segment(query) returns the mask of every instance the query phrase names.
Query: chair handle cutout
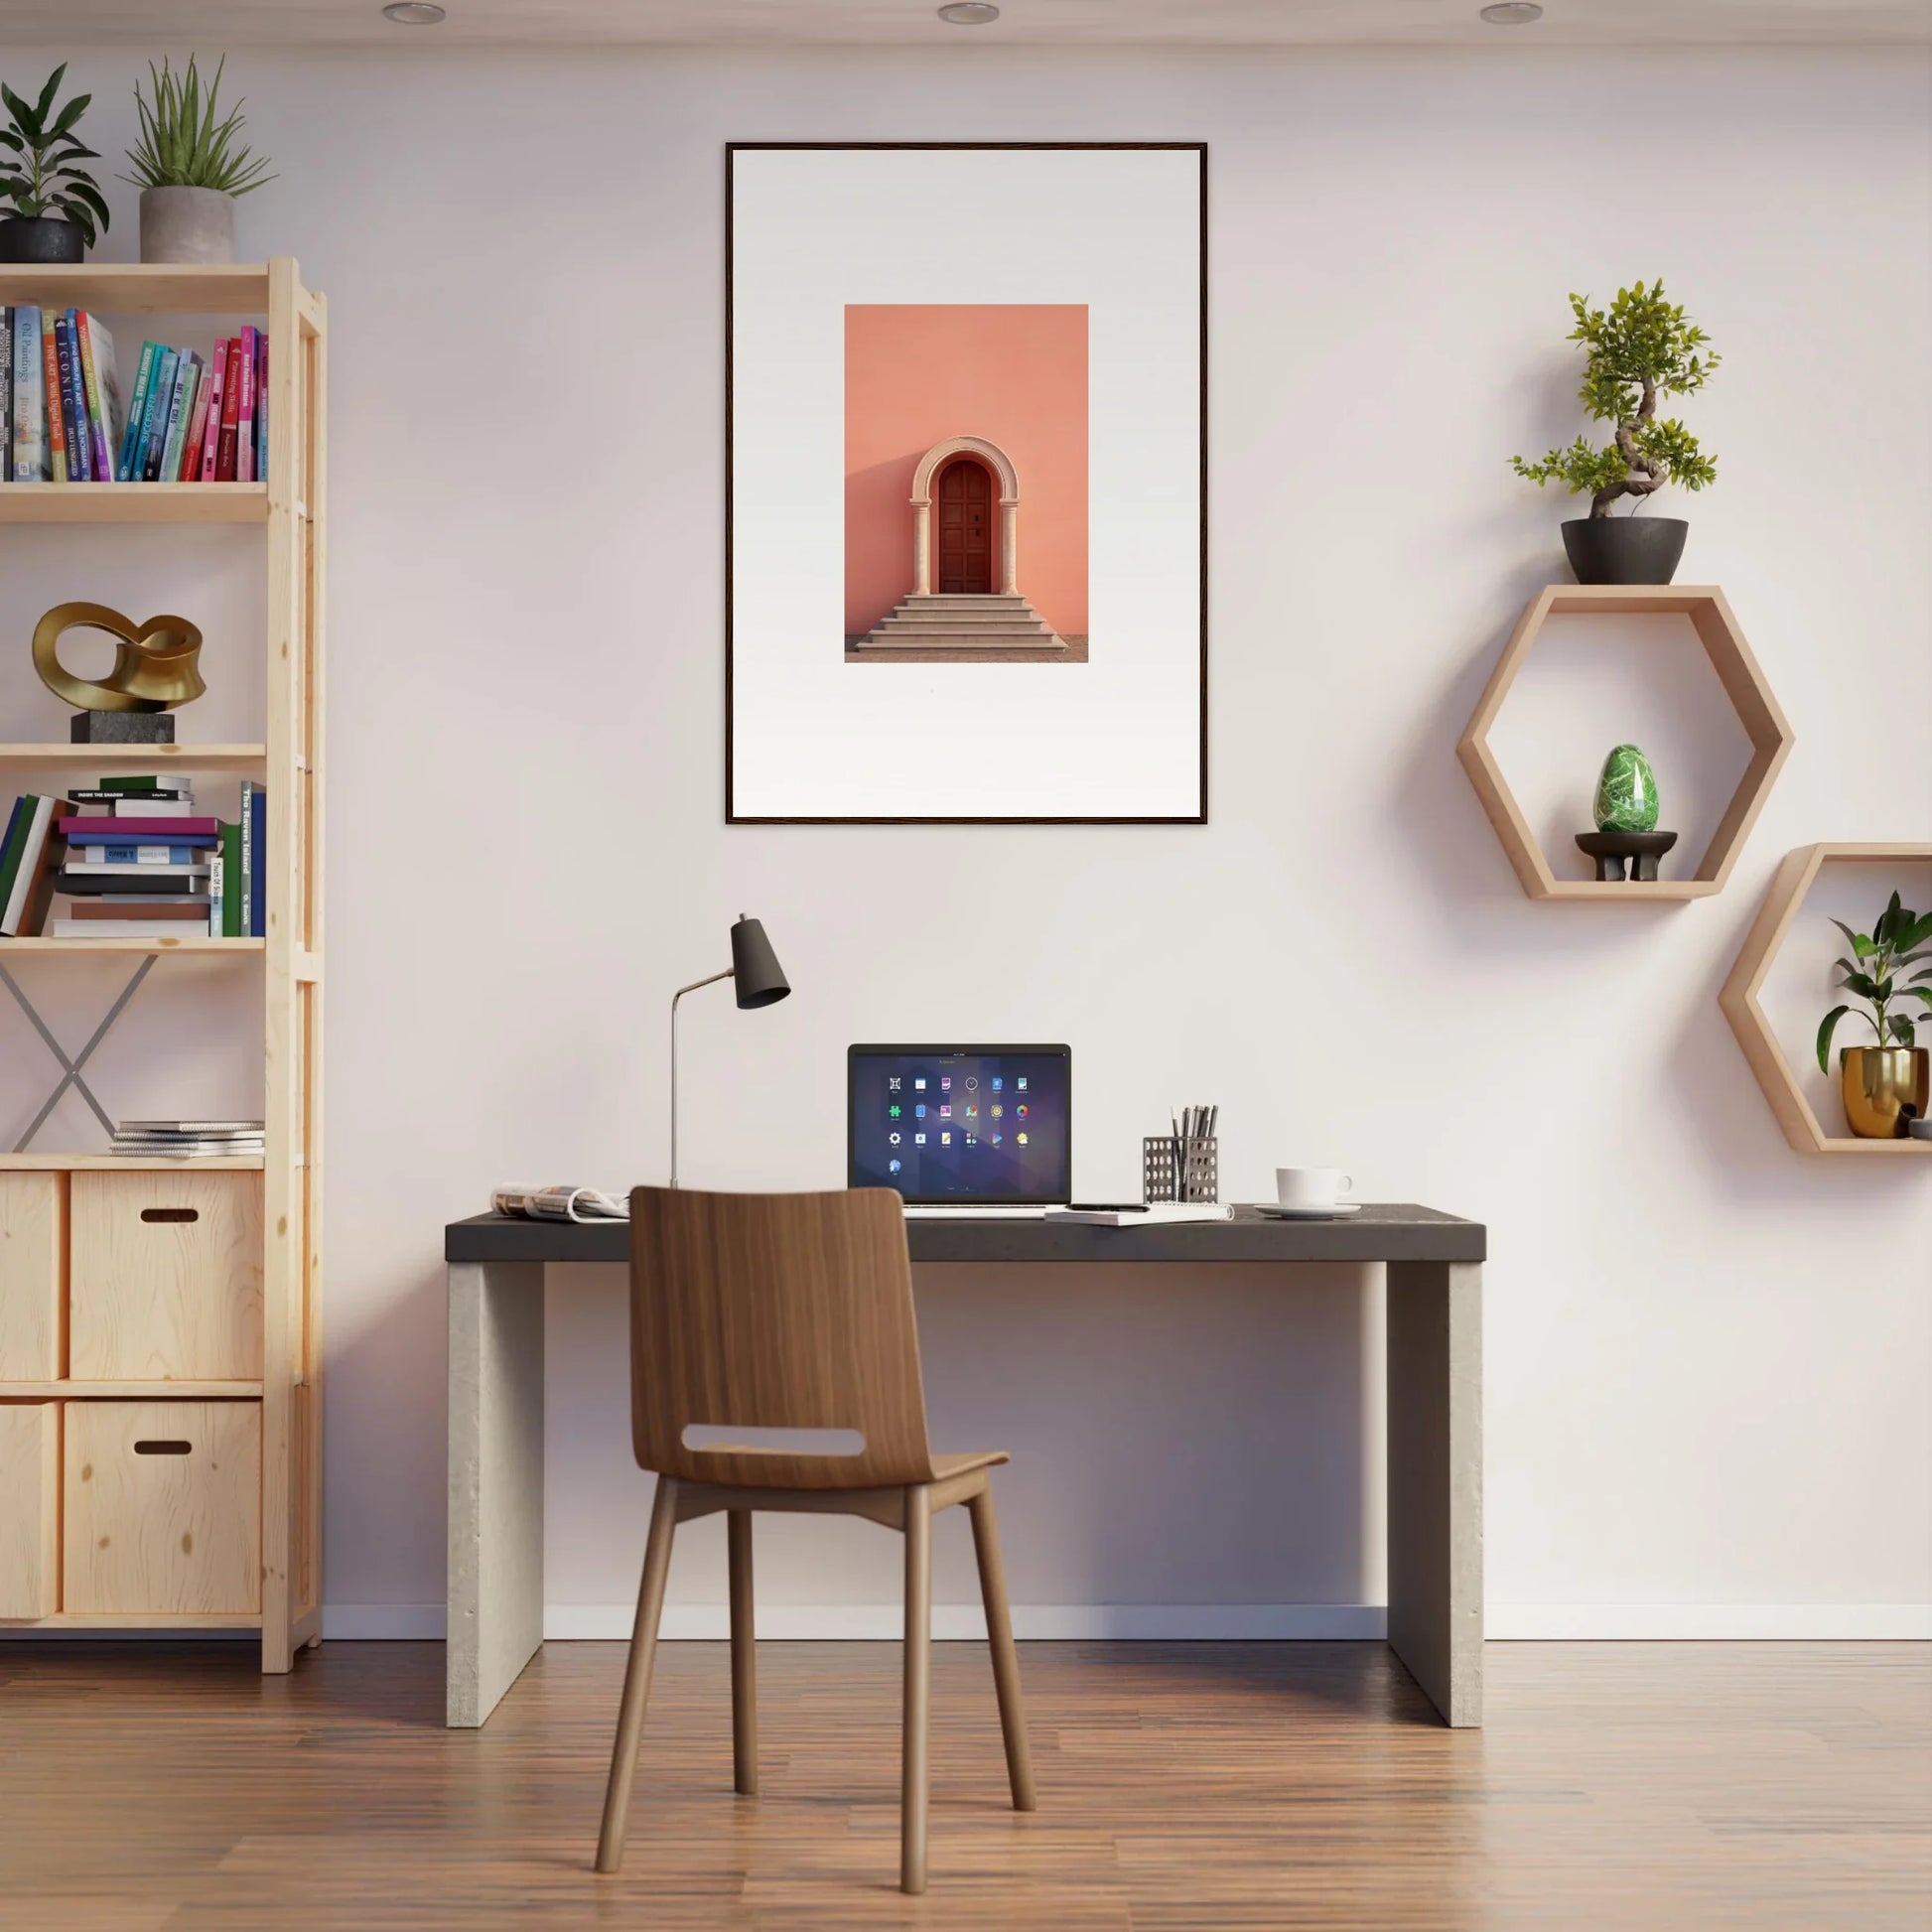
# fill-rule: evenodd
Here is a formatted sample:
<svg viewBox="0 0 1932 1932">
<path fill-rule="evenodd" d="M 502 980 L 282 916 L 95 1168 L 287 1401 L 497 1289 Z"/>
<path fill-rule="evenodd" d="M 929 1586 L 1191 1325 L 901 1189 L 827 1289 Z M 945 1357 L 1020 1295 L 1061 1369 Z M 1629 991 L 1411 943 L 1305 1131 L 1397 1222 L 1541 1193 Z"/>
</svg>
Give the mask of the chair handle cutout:
<svg viewBox="0 0 1932 1932">
<path fill-rule="evenodd" d="M 188 1441 L 175 1439 L 145 1439 L 136 1441 L 133 1446 L 135 1453 L 141 1455 L 189 1455 L 192 1451 L 192 1446 Z"/>
<path fill-rule="evenodd" d="M 691 1423 L 686 1425 L 679 1438 L 684 1448 L 694 1450 L 727 1450 L 744 1453 L 853 1457 L 864 1453 L 867 1440 L 861 1431 L 846 1429 L 780 1428 Z"/>
<path fill-rule="evenodd" d="M 141 1210 L 140 1219 L 146 1223 L 193 1223 L 200 1219 L 199 1209 L 191 1207 L 149 1207 Z"/>
</svg>

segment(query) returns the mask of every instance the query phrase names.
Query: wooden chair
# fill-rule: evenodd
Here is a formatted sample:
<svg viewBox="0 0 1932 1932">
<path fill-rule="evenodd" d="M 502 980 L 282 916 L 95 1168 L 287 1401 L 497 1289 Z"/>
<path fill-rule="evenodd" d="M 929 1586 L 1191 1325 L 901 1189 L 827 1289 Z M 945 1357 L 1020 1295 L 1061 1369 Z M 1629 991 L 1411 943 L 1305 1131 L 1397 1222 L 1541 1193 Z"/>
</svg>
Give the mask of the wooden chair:
<svg viewBox="0 0 1932 1932">
<path fill-rule="evenodd" d="M 758 1792 L 751 1516 L 758 1510 L 855 1514 L 901 1532 L 905 1538 L 900 1884 L 910 1894 L 926 1889 L 929 1716 L 931 1516 L 945 1506 L 965 1502 L 971 1515 L 1013 1803 L 1022 1812 L 1036 1806 L 988 1469 L 1009 1459 L 1000 1451 L 935 1456 L 929 1449 L 901 1198 L 885 1188 L 814 1194 L 746 1195 L 641 1187 L 631 1193 L 631 1389 L 634 1455 L 658 1478 L 597 1857 L 599 1871 L 618 1870 L 675 1527 L 697 1517 L 727 1511 L 735 1787 L 748 1796 Z M 752 1430 L 856 1431 L 864 1444 L 853 1455 L 686 1445 L 687 1430 L 718 1427 Z"/>
</svg>

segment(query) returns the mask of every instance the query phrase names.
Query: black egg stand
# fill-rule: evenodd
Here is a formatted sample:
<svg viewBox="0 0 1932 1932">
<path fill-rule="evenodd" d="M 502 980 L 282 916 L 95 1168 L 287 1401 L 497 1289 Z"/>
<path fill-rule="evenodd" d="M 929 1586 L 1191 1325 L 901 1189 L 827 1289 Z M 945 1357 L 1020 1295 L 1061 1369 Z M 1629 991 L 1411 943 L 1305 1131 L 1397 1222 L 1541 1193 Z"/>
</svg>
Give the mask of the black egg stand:
<svg viewBox="0 0 1932 1932">
<path fill-rule="evenodd" d="M 1653 882 L 1658 878 L 1658 859 L 1675 845 L 1679 834 L 1669 831 L 1644 832 L 1603 830 L 1576 835 L 1577 846 L 1595 862 L 1598 883 Z M 1626 863 L 1631 868 L 1626 876 Z"/>
</svg>

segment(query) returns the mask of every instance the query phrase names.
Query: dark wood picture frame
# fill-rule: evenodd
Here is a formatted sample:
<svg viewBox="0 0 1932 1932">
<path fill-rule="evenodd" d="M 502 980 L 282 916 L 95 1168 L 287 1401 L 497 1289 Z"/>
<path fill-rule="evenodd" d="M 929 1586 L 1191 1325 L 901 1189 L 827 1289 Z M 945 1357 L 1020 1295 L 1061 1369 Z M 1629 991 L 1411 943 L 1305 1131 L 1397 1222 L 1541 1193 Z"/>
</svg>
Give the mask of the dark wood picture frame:
<svg viewBox="0 0 1932 1932">
<path fill-rule="evenodd" d="M 1208 215 L 1207 143 L 1183 141 L 745 141 L 727 143 L 725 154 L 725 819 L 732 825 L 1206 825 L 1208 818 Z M 739 814 L 734 805 L 734 491 L 733 354 L 734 350 L 735 157 L 750 151 L 826 151 L 1051 152 L 1170 151 L 1195 153 L 1199 160 L 1199 531 L 1198 802 L 1192 814 L 1124 816 L 1110 815 L 787 816 Z"/>
</svg>

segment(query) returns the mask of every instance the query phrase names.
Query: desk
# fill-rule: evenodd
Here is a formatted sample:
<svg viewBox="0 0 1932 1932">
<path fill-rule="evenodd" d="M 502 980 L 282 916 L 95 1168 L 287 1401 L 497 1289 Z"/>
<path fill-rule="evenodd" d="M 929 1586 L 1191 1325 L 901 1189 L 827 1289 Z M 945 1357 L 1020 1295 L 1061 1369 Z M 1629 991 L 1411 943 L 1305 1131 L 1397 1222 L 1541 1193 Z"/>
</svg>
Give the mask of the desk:
<svg viewBox="0 0 1932 1932">
<path fill-rule="evenodd" d="M 1449 1725 L 1480 1725 L 1482 1617 L 1480 1270 L 1487 1246 L 1484 1226 L 1413 1204 L 1369 1204 L 1358 1215 L 1326 1222 L 1282 1222 L 1239 1209 L 1231 1221 L 1116 1229 L 1028 1219 L 910 1218 L 906 1225 L 912 1263 L 1381 1264 L 1387 1271 L 1388 1641 Z M 449 1298 L 448 1725 L 481 1726 L 543 1640 L 543 1287 L 545 1265 L 627 1262 L 628 1225 L 536 1222 L 482 1215 L 446 1227 Z"/>
</svg>

